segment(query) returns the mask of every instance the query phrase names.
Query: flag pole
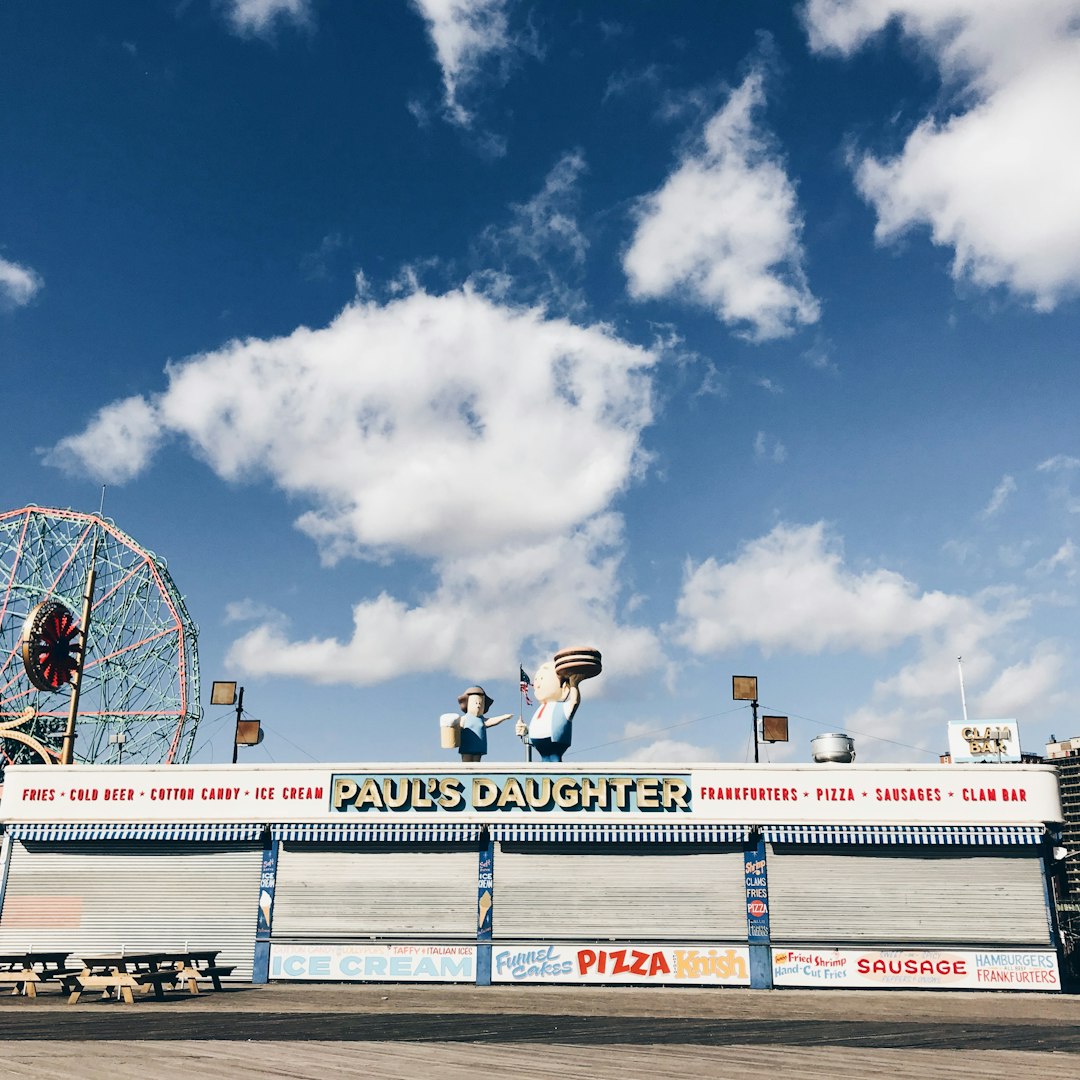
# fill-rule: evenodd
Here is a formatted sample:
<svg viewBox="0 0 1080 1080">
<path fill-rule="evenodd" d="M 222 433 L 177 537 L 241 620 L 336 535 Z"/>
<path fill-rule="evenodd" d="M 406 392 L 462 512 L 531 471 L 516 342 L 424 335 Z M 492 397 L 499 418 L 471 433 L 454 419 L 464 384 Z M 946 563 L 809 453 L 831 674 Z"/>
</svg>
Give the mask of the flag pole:
<svg viewBox="0 0 1080 1080">
<path fill-rule="evenodd" d="M 524 671 L 523 666 L 519 660 L 519 723 L 523 723 L 523 711 L 524 703 L 527 693 L 527 685 L 528 677 Z M 532 745 L 527 734 L 520 737 L 526 749 L 526 761 L 531 764 L 532 758 Z"/>
</svg>

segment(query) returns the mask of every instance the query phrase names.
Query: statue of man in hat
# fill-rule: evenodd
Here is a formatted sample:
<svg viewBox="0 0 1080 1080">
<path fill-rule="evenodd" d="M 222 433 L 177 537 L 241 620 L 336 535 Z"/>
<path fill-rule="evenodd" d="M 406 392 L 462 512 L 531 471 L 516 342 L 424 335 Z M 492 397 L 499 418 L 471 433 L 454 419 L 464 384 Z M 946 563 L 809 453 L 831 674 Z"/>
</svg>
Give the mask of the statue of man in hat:
<svg viewBox="0 0 1080 1080">
<path fill-rule="evenodd" d="M 480 686 L 472 686 L 465 690 L 457 699 L 463 715 L 459 717 L 460 738 L 459 751 L 462 762 L 479 762 L 483 755 L 487 753 L 487 728 L 495 726 L 511 718 L 513 714 L 504 714 L 488 718 L 485 713 L 493 706 L 493 701 Z"/>
</svg>

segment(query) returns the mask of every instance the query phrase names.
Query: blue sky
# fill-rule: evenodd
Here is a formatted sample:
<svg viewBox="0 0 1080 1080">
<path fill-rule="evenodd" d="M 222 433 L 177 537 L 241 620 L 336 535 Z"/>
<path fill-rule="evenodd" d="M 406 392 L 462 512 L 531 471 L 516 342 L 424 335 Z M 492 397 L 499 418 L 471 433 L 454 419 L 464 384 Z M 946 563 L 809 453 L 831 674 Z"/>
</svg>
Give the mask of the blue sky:
<svg viewBox="0 0 1080 1080">
<path fill-rule="evenodd" d="M 483 682 L 499 711 L 518 710 L 517 663 L 531 671 L 558 647 L 590 643 L 604 652 L 605 674 L 586 684 L 569 760 L 747 760 L 750 716 L 731 696 L 731 674 L 758 674 L 763 708 L 792 716 L 792 743 L 767 750 L 771 761 L 807 760 L 812 736 L 840 729 L 854 734 L 861 760 L 935 761 L 961 708 L 956 658 L 962 654 L 970 717 L 1018 719 L 1025 749 L 1076 733 L 1080 466 L 1076 356 L 1080 270 L 1080 0 L 813 0 L 805 4 L 619 0 L 529 5 L 515 0 L 123 0 L 100 6 L 9 0 L 0 7 L 0 344 L 8 419 L 3 505 L 99 507 L 166 560 L 200 628 L 202 680 L 238 678 L 268 737 L 245 760 L 438 760 L 437 718 L 469 683 Z M 196 759 L 229 759 L 229 711 L 208 707 Z M 523 756 L 509 725 L 491 732 L 490 762 Z"/>
</svg>

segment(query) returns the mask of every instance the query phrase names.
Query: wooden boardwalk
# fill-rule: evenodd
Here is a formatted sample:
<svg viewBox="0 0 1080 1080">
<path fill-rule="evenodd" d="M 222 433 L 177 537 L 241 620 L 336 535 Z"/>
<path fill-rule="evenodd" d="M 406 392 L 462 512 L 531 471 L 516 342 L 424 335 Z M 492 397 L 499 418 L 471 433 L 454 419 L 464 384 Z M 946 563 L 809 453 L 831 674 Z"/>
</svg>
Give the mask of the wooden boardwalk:
<svg viewBox="0 0 1080 1080">
<path fill-rule="evenodd" d="M 437 1077 L 441 1080 L 475 1080 L 479 1076 L 532 1080 L 557 1076 L 566 1080 L 649 1077 L 653 1080 L 678 1080 L 769 1075 L 789 1080 L 819 1080 L 824 1076 L 894 1080 L 1012 1080 L 1033 1072 L 1042 1080 L 1076 1080 L 1078 1062 L 1075 1055 L 1005 1051 L 764 1047 L 606 1046 L 591 1047 L 510 1043 L 499 1046 L 458 1043 L 341 1042 L 279 1042 L 243 1043 L 216 1041 L 94 1042 L 51 1041 L 46 1044 L 17 1043 L 4 1046 L 2 1069 L 5 1080 L 138 1080 L 197 1076 L 204 1080 L 234 1080 L 238 1077 L 314 1080 L 366 1077 L 376 1080 Z"/>
<path fill-rule="evenodd" d="M 658 1080 L 771 1074 L 792 1080 L 835 1074 L 849 1078 L 981 1080 L 1036 1074 L 1042 1080 L 1080 1077 L 1080 998 L 1060 995 L 817 991 L 770 992 L 627 988 L 412 986 L 280 984 L 126 1004 L 95 999 L 69 1007 L 58 993 L 33 998 L 0 997 L 2 1078 L 117 1080 L 197 1076 L 202 1080 L 291 1077 L 314 1080 L 343 1078 L 473 1080 L 479 1075 L 515 1078 L 654 1078 Z"/>
</svg>

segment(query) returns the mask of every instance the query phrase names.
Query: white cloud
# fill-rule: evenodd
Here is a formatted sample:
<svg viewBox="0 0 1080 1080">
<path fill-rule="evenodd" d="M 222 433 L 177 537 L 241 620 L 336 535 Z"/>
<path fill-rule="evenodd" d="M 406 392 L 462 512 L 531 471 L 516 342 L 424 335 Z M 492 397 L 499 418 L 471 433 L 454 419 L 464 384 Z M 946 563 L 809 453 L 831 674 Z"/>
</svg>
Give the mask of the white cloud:
<svg viewBox="0 0 1080 1080">
<path fill-rule="evenodd" d="M 655 354 L 621 340 L 608 328 L 549 318 L 539 309 L 505 306 L 464 288 L 439 296 L 416 291 L 387 303 L 356 301 L 323 329 L 300 328 L 284 339 L 239 341 L 168 367 L 169 388 L 150 402 L 137 397 L 104 408 L 83 433 L 61 441 L 50 456 L 102 479 L 126 480 L 148 464 L 157 436 L 180 436 L 222 477 L 234 482 L 266 476 L 283 491 L 312 505 L 297 524 L 318 542 L 328 563 L 347 555 L 390 559 L 403 553 L 431 560 L 438 584 L 413 606 L 387 594 L 354 605 L 355 635 L 347 642 L 290 642 L 280 625 L 260 629 L 238 641 L 232 657 L 248 671 L 307 674 L 316 679 L 366 684 L 409 671 L 463 668 L 472 678 L 507 669 L 526 637 L 554 646 L 591 639 L 633 664 L 663 662 L 652 633 L 621 625 L 617 571 L 622 552 L 621 519 L 607 508 L 644 466 L 639 436 L 652 417 L 648 371 Z"/>
<path fill-rule="evenodd" d="M 744 545 L 735 559 L 724 564 L 711 557 L 697 565 L 688 564 L 678 604 L 678 639 L 696 654 L 708 654 L 743 645 L 756 645 L 766 651 L 784 649 L 811 654 L 842 649 L 877 652 L 972 615 L 976 606 L 965 598 L 938 592 L 919 592 L 915 585 L 893 571 L 877 568 L 859 574 L 845 568 L 840 542 L 829 535 L 823 522 L 807 526 L 778 525 L 767 535 Z"/>
<path fill-rule="evenodd" d="M 410 0 L 426 23 L 442 73 L 445 106 L 448 115 L 454 122 L 466 127 L 472 123 L 472 116 L 461 103 L 460 95 L 470 81 L 474 80 L 490 59 L 504 57 L 514 49 L 515 43 L 510 34 L 507 14 L 510 0 Z"/>
<path fill-rule="evenodd" d="M 292 675 L 320 682 L 370 685 L 406 673 L 452 670 L 482 679 L 514 670 L 524 642 L 535 641 L 548 656 L 554 648 L 583 640 L 601 642 L 605 665 L 615 670 L 651 670 L 664 663 L 660 647 L 652 631 L 623 624 L 618 617 L 619 569 L 622 550 L 621 518 L 610 513 L 593 519 L 569 534 L 533 544 L 510 544 L 485 552 L 439 560 L 435 565 L 440 584 L 413 607 L 385 593 L 353 606 L 353 632 L 347 641 L 332 639 L 291 640 L 283 626 L 260 626 L 234 643 L 228 661 L 253 674 Z"/>
<path fill-rule="evenodd" d="M 800 325 L 817 321 L 819 305 L 809 290 L 803 269 L 802 228 L 795 190 L 769 137 L 754 120 L 765 101 L 762 74 L 757 72 L 750 75 L 705 126 L 701 144 L 687 153 L 659 190 L 640 200 L 636 231 L 623 260 L 631 295 L 637 299 L 671 297 L 708 308 L 727 324 L 741 328 L 747 337 L 757 342 L 789 335 Z"/>
<path fill-rule="evenodd" d="M 1015 664 L 1003 670 L 988 688 L 975 700 L 972 716 L 1008 719 L 1029 716 L 1034 719 L 1057 685 L 1065 667 L 1067 657 L 1051 643 L 1041 643 L 1029 660 Z"/>
<path fill-rule="evenodd" d="M 995 488 L 987 504 L 979 514 L 982 519 L 987 520 L 995 516 L 1000 512 L 1010 495 L 1016 492 L 1018 486 L 1013 476 L 1006 474 Z"/>
<path fill-rule="evenodd" d="M 39 275 L 29 268 L 0 257 L 0 300 L 14 306 L 23 306 L 29 303 L 44 284 Z"/>
<path fill-rule="evenodd" d="M 295 25 L 309 25 L 313 18 L 312 0 L 226 0 L 226 16 L 236 32 L 243 35 L 265 35 L 271 32 L 277 24 L 291 22 Z"/>
<path fill-rule="evenodd" d="M 918 225 L 928 226 L 934 243 L 954 249 L 953 275 L 984 287 L 1003 285 L 1030 299 L 1038 310 L 1049 310 L 1080 289 L 1080 202 L 1074 197 L 1080 173 L 1080 130 L 1074 121 L 1080 90 L 1080 0 L 1014 0 L 809 0 L 803 13 L 813 49 L 851 55 L 893 20 L 931 56 L 954 95 L 955 113 L 946 117 L 926 116 L 912 132 L 898 156 L 883 160 L 866 153 L 856 163 L 856 185 L 878 214 L 876 237 L 885 242 Z"/>
<path fill-rule="evenodd" d="M 108 405 L 101 409 L 83 432 L 63 439 L 44 455 L 45 462 L 73 473 L 88 473 L 95 478 L 115 483 L 123 483 L 133 478 L 145 469 L 165 438 L 157 409 L 142 397 L 134 396 Z"/>
</svg>

